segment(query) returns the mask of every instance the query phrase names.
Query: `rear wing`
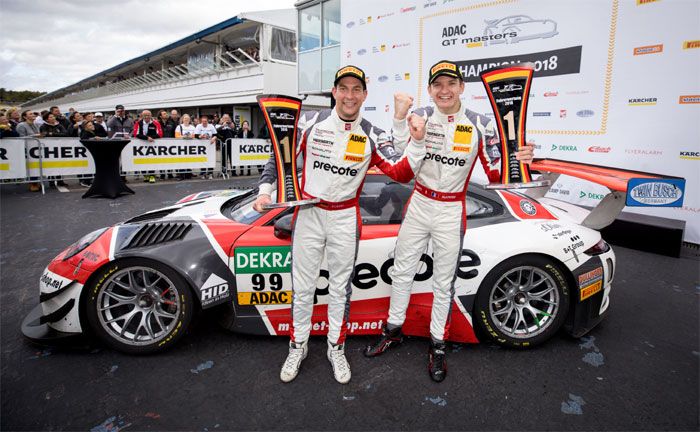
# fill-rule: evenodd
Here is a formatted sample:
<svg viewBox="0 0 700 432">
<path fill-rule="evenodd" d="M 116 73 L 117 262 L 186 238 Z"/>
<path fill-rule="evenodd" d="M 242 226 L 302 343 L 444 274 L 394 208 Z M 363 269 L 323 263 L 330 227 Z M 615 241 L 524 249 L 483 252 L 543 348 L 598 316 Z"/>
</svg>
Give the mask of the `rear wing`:
<svg viewBox="0 0 700 432">
<path fill-rule="evenodd" d="M 583 221 L 582 225 L 595 229 L 600 229 L 612 223 L 625 206 L 664 207 L 682 207 L 685 185 L 685 178 L 607 167 L 553 159 L 535 159 L 530 166 L 530 170 L 541 173 L 543 180 L 551 180 L 550 186 L 544 186 L 522 190 L 525 194 L 536 199 L 543 197 L 561 174 L 568 175 L 595 183 L 607 187 L 610 191 Z"/>
</svg>

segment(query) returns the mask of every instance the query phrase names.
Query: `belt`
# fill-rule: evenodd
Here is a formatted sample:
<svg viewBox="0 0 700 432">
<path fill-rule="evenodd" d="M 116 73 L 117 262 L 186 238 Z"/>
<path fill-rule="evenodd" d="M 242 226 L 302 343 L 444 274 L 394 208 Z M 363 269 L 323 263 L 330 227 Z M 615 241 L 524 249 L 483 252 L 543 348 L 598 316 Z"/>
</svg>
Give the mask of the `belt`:
<svg viewBox="0 0 700 432">
<path fill-rule="evenodd" d="M 333 202 L 322 200 L 318 203 L 315 203 L 314 206 L 326 210 L 334 211 L 337 210 L 341 210 L 357 206 L 358 204 L 358 198 L 353 198 L 348 200 L 337 202 Z M 304 193 L 303 198 L 307 199 L 316 198 L 305 193 Z"/>
<path fill-rule="evenodd" d="M 429 188 L 417 182 L 415 184 L 415 190 L 428 198 L 438 201 L 450 202 L 454 202 L 463 201 L 466 195 L 465 191 L 457 192 L 452 192 L 448 193 L 436 191 Z"/>
</svg>

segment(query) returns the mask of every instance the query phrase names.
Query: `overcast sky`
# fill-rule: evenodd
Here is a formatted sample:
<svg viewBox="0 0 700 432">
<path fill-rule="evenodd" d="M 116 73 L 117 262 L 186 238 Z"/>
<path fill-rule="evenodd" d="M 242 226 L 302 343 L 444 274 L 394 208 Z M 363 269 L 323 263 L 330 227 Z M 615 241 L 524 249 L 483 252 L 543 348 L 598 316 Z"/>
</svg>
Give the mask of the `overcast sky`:
<svg viewBox="0 0 700 432">
<path fill-rule="evenodd" d="M 295 0 L 204 0 L 146 0 L 98 0 L 93 2 L 62 0 L 0 0 L 0 87 L 12 90 L 52 91 L 73 83 L 128 60 L 159 48 L 244 12 L 294 7 Z"/>
</svg>

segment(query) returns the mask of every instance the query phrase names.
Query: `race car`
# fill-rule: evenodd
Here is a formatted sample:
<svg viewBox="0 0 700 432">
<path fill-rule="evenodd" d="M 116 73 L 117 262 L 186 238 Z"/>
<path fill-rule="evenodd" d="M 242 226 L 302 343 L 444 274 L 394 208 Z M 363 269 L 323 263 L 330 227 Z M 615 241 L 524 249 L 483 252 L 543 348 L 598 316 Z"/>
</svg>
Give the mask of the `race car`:
<svg viewBox="0 0 700 432">
<path fill-rule="evenodd" d="M 291 208 L 278 208 L 262 214 L 252 209 L 257 190 L 195 193 L 168 207 L 145 213 L 121 223 L 89 233 L 59 254 L 41 274 L 39 304 L 24 320 L 21 331 L 32 341 L 44 343 L 75 336 L 96 336 L 117 351 L 137 354 L 158 352 L 173 345 L 185 335 L 195 313 L 216 313 L 223 327 L 237 332 L 264 335 L 289 335 L 291 326 Z M 539 345 L 563 328 L 570 334 L 580 338 L 602 320 L 608 310 L 615 267 L 615 254 L 597 230 L 611 223 L 624 206 L 629 179 L 657 180 L 658 176 L 552 160 L 538 160 L 531 166 L 552 182 L 561 172 L 607 185 L 612 192 L 592 211 L 545 196 L 548 187 L 493 191 L 471 183 L 466 200 L 468 226 L 457 272 L 449 341 L 472 344 L 488 338 L 504 346 L 523 348 Z M 350 335 L 379 334 L 388 316 L 394 248 L 402 213 L 414 185 L 393 182 L 377 171 L 367 176 L 360 196 L 360 210 L 363 224 L 354 275 L 348 330 Z M 417 271 L 403 333 L 428 338 L 432 297 L 432 250 L 427 246 Z M 324 261 L 317 283 L 311 335 L 327 333 L 328 276 L 330 271 Z"/>
</svg>

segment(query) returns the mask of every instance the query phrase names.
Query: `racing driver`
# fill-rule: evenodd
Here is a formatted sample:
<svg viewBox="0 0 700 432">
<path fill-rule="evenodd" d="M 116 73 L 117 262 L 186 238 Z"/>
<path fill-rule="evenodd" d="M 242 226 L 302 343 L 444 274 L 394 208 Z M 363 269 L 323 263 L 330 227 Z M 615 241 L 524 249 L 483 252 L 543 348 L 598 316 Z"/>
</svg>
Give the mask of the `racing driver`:
<svg viewBox="0 0 700 432">
<path fill-rule="evenodd" d="M 302 361 L 307 355 L 316 284 L 325 252 L 329 270 L 328 339 L 327 357 L 332 366 L 335 379 L 345 385 L 351 378 L 350 368 L 344 353 L 344 343 L 352 289 L 351 285 L 361 228 L 358 200 L 366 172 L 370 166 L 376 166 L 393 179 L 404 183 L 412 179 L 425 155 L 423 143 L 425 120 L 417 116 L 411 119 L 405 141 L 409 141 L 403 155 L 396 151 L 387 134 L 360 116 L 360 109 L 367 96 L 365 72 L 354 66 L 345 66 L 336 72 L 332 94 L 336 102 L 335 109 L 304 113 L 299 120 L 297 156 L 303 157 L 303 171 L 301 185 L 303 199 L 320 198 L 320 203 L 296 209 L 292 240 L 292 280 L 293 290 L 291 339 L 288 356 L 281 369 L 280 377 L 283 382 L 292 381 L 297 375 Z M 271 157 L 261 176 L 258 196 L 254 204 L 255 211 L 263 211 L 263 205 L 271 202 L 271 195 L 276 186 L 275 160 Z"/>
<path fill-rule="evenodd" d="M 388 320 L 378 341 L 366 347 L 364 354 L 369 357 L 379 355 L 402 341 L 401 328 L 404 322 L 410 298 L 412 283 L 420 258 L 430 239 L 432 240 L 434 269 L 433 280 L 433 300 L 430 324 L 431 339 L 428 369 L 433 381 L 442 382 L 447 372 L 445 340 L 448 336 L 457 266 L 460 257 L 466 225 L 465 197 L 469 179 L 476 160 L 478 157 L 491 183 L 500 181 L 500 158 L 499 141 L 494 122 L 482 115 L 465 108 L 460 101 L 465 85 L 456 63 L 442 60 L 431 67 L 427 90 L 436 106 L 416 109 L 408 120 L 418 116 L 426 120 L 425 159 L 416 175 L 415 187 L 397 238 L 392 276 L 392 290 Z M 397 95 L 393 132 L 397 149 L 408 140 L 406 116 L 413 100 L 407 94 Z M 527 145 L 515 154 L 518 160 L 530 163 L 533 157 L 533 146 Z"/>
</svg>

